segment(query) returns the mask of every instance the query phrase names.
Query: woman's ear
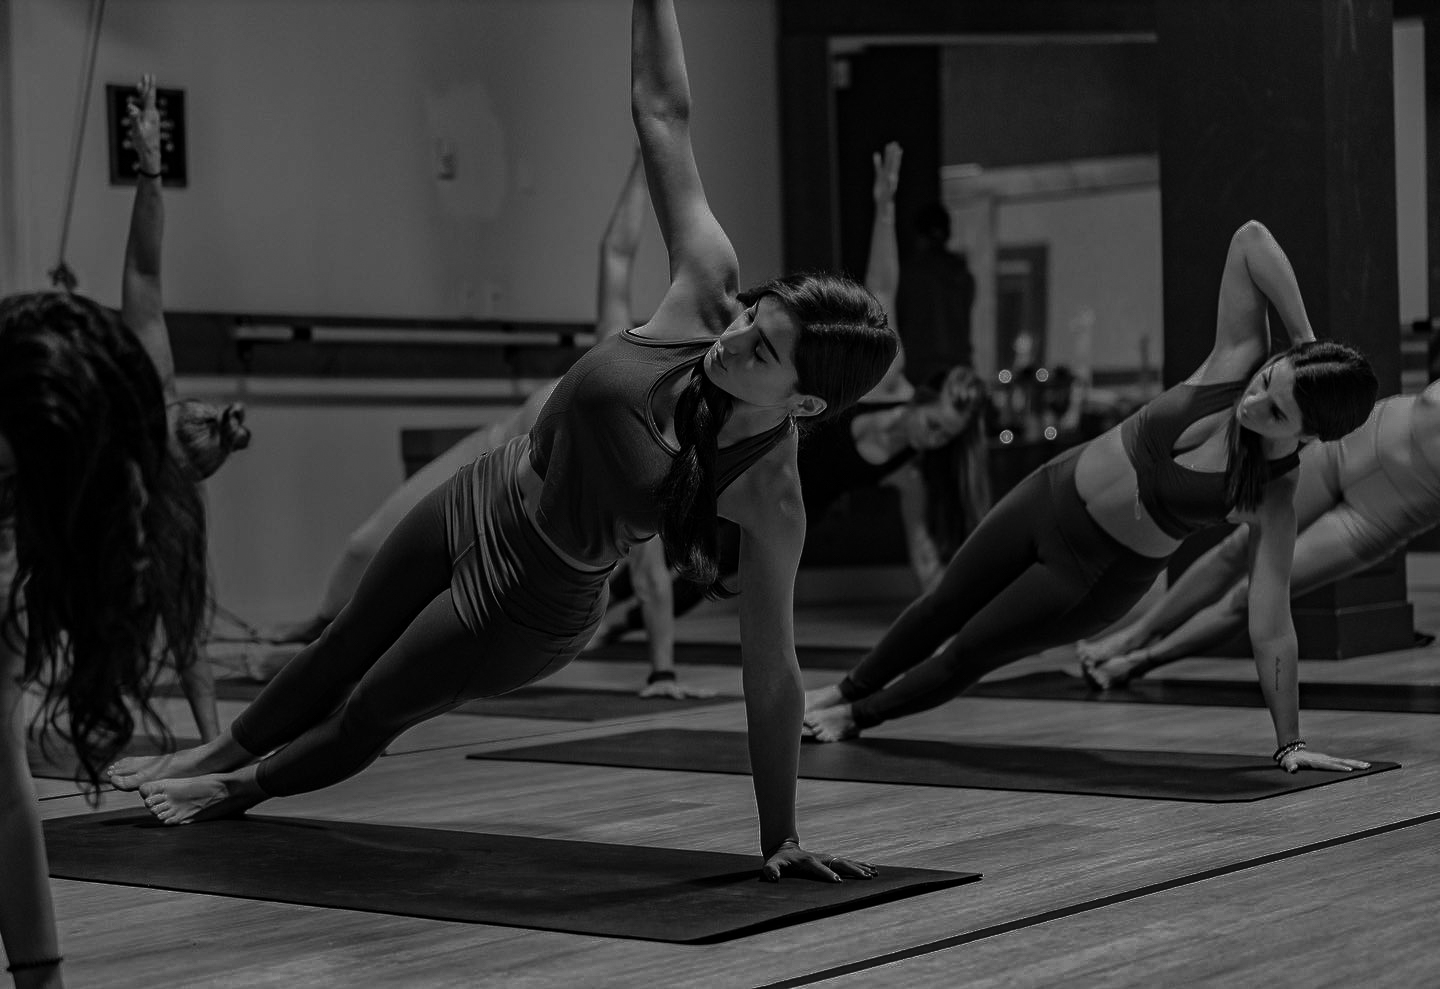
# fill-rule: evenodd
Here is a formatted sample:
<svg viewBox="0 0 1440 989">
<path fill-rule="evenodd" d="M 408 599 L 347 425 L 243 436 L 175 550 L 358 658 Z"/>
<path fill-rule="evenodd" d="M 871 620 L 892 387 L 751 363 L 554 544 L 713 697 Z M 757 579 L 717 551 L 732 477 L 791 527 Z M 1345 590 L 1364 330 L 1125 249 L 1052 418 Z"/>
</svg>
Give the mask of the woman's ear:
<svg viewBox="0 0 1440 989">
<path fill-rule="evenodd" d="M 790 413 L 795 416 L 804 417 L 812 417 L 823 413 L 828 406 L 827 402 L 818 396 L 807 394 L 797 394 L 790 400 Z"/>
</svg>

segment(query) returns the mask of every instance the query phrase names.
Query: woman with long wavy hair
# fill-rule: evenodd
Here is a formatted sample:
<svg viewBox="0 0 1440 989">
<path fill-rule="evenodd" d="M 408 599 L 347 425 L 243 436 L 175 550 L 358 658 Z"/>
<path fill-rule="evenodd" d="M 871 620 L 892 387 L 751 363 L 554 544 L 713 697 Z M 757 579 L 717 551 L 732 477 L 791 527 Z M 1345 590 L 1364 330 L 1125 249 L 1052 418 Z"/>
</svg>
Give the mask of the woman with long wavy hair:
<svg viewBox="0 0 1440 989">
<path fill-rule="evenodd" d="M 875 300 L 861 285 L 829 275 L 794 275 L 740 292 L 736 254 L 703 195 L 691 142 L 689 88 L 676 16 L 669 0 L 635 0 L 632 21 L 632 110 L 651 194 L 670 260 L 670 285 L 650 322 L 595 345 L 563 376 L 532 429 L 464 468 L 401 521 L 369 566 L 354 595 L 321 636 L 286 666 L 218 740 L 167 758 L 122 762 L 110 775 L 118 787 L 139 790 L 152 814 L 168 825 L 238 813 L 268 798 L 312 791 L 359 773 L 401 731 L 470 699 L 503 693 L 550 674 L 570 661 L 590 637 L 603 610 L 605 581 L 627 549 L 659 533 L 684 573 L 714 585 L 716 516 L 729 517 L 743 529 L 740 633 L 763 878 L 777 881 L 782 873 L 830 881 L 872 876 L 871 865 L 801 849 L 794 808 L 803 694 L 793 640 L 793 585 L 805 528 L 795 464 L 797 420 L 841 411 L 875 386 L 896 354 L 897 340 Z"/>
<path fill-rule="evenodd" d="M 909 606 L 878 644 L 841 682 L 808 693 L 806 725 L 820 741 L 841 741 L 885 721 L 939 706 L 994 669 L 1048 647 L 1088 636 L 1119 619 L 1141 598 L 1185 535 L 1230 518 L 1249 522 L 1252 542 L 1249 595 L 1255 661 L 1278 743 L 1273 759 L 1283 770 L 1364 768 L 1364 763 L 1308 750 L 1299 730 L 1296 639 L 1288 602 L 1296 523 L 1294 503 L 1299 447 L 1309 439 L 1334 440 L 1362 425 L 1375 399 L 1377 380 L 1363 356 L 1343 344 L 1315 340 L 1292 268 L 1268 229 L 1251 220 L 1233 234 L 1222 274 L 1214 348 L 1198 370 L 1113 429 L 1040 467 L 996 505 L 955 555 L 937 585 Z M 1268 306 L 1275 305 L 1294 346 L 1269 358 Z"/>
<path fill-rule="evenodd" d="M 133 706 L 153 732 L 166 734 L 147 701 L 161 662 L 182 670 L 194 665 L 207 602 L 203 513 L 195 483 L 171 447 L 162 382 L 144 349 L 110 312 L 82 296 L 39 292 L 0 299 L 0 557 L 0 613 L 0 901 L 0 936 L 18 985 L 60 985 L 58 941 L 49 893 L 42 834 L 27 762 L 26 686 L 37 687 L 44 696 L 34 720 L 48 739 L 58 737 L 74 749 L 93 800 L 103 769 L 127 744 L 137 728 Z"/>
</svg>

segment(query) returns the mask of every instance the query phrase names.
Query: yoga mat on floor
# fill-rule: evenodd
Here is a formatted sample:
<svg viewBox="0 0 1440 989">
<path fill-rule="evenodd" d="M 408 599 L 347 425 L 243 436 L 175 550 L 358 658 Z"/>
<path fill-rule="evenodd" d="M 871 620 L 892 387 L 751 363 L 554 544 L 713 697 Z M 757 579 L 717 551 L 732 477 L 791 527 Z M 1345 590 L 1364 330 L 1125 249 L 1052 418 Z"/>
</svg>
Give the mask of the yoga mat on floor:
<svg viewBox="0 0 1440 989">
<path fill-rule="evenodd" d="M 587 721 L 618 719 L 660 714 L 697 707 L 740 701 L 738 696 L 718 696 L 679 700 L 664 698 L 642 699 L 635 690 L 586 689 L 540 685 L 522 688 L 508 694 L 466 702 L 449 713 L 487 716 Z"/>
<path fill-rule="evenodd" d="M 34 737 L 27 739 L 27 755 L 31 776 L 37 778 L 64 780 L 75 780 L 80 764 L 72 748 L 63 741 L 53 740 L 43 747 Z M 137 735 L 125 750 L 122 756 L 154 756 L 201 744 L 197 738 L 177 738 L 169 748 L 163 747 L 155 740 L 145 735 Z"/>
<path fill-rule="evenodd" d="M 682 669 L 687 665 L 740 665 L 740 648 L 738 644 L 714 643 L 676 642 L 675 647 L 675 664 Z M 801 668 L 840 670 L 850 670 L 866 653 L 868 649 L 852 647 L 800 646 L 796 647 L 798 661 Z M 648 662 L 648 644 L 643 639 L 614 643 L 581 653 L 577 659 L 600 661 Z"/>
<path fill-rule="evenodd" d="M 223 678 L 217 677 L 214 682 L 216 700 L 238 701 L 249 702 L 254 700 L 265 686 L 265 682 L 244 678 L 227 677 Z M 184 697 L 183 692 L 178 683 L 171 682 L 156 686 L 154 695 L 160 697 Z"/>
<path fill-rule="evenodd" d="M 1265 705 L 1258 684 L 1253 681 L 1233 680 L 1141 678 L 1124 687 L 1101 692 L 1090 687 L 1081 677 L 1061 671 L 1043 671 L 1012 678 L 984 681 L 969 688 L 963 696 L 997 698 L 1067 700 L 1261 708 Z M 1299 685 L 1301 709 L 1368 711 L 1399 713 L 1440 713 L 1440 685 L 1303 682 Z"/>
<path fill-rule="evenodd" d="M 212 821 L 196 826 L 162 827 L 142 812 L 122 811 L 47 820 L 44 826 L 51 877 L 446 920 L 604 936 L 691 943 L 716 942 L 978 880 L 978 874 L 881 865 L 877 879 L 824 883 L 787 878 L 778 883 L 759 882 L 759 856 L 307 819 L 256 816 Z"/>
<path fill-rule="evenodd" d="M 1206 802 L 1252 801 L 1398 768 L 1396 763 L 1374 762 L 1369 770 L 1340 773 L 1306 771 L 1290 774 L 1276 768 L 1267 756 L 978 744 L 936 740 L 863 737 L 842 743 L 824 744 L 811 742 L 801 746 L 799 775 L 803 778 L 862 782 L 1027 791 Z M 749 774 L 750 768 L 744 732 L 658 729 L 472 754 L 466 758 L 484 760 L 514 760 L 684 771 Z"/>
</svg>

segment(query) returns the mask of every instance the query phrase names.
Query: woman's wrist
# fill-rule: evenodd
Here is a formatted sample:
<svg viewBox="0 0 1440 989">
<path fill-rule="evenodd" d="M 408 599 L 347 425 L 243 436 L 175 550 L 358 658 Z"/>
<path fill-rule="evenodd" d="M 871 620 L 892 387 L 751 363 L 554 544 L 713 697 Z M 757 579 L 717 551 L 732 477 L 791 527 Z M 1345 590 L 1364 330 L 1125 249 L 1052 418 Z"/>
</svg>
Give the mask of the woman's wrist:
<svg viewBox="0 0 1440 989">
<path fill-rule="evenodd" d="M 762 850 L 765 857 L 768 858 L 776 854 L 788 845 L 799 848 L 800 844 L 798 837 L 792 835 L 781 840 L 770 843 L 762 843 Z"/>
</svg>

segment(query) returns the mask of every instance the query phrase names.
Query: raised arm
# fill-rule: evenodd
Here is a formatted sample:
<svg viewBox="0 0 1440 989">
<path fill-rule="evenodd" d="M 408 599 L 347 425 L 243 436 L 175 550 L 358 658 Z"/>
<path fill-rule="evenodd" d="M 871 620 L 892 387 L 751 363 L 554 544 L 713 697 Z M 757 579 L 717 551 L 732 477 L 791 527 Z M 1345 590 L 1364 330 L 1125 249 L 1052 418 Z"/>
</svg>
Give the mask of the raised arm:
<svg viewBox="0 0 1440 989">
<path fill-rule="evenodd" d="M 1259 681 L 1274 727 L 1280 766 L 1288 772 L 1309 768 L 1344 771 L 1368 767 L 1368 763 L 1330 756 L 1305 748 L 1299 724 L 1298 669 L 1298 647 L 1291 614 L 1290 579 L 1296 531 L 1296 520 L 1293 505 L 1295 478 L 1293 474 L 1270 484 L 1251 526 L 1251 558 L 1248 609 L 1249 632 Z"/>
<path fill-rule="evenodd" d="M 763 879 L 775 881 L 783 874 L 833 881 L 843 877 L 869 878 L 875 870 L 866 864 L 805 851 L 800 845 L 794 805 L 804 698 L 793 635 L 793 603 L 794 583 L 805 535 L 805 518 L 795 457 L 795 435 L 780 444 L 720 496 L 719 512 L 741 526 L 739 615 L 742 659 L 742 672 L 753 783 L 759 815 Z"/>
<path fill-rule="evenodd" d="M 175 370 L 163 313 L 160 271 L 164 218 L 160 176 L 161 163 L 159 115 L 155 103 L 155 87 L 153 75 L 145 74 L 129 106 L 127 123 L 131 143 L 138 155 L 141 173 L 138 177 L 126 249 L 122 285 L 121 313 L 124 324 L 138 338 L 150 357 L 161 379 L 167 402 L 175 398 Z"/>
<path fill-rule="evenodd" d="M 892 328 L 898 328 L 896 320 L 896 297 L 900 274 L 894 198 L 898 185 L 902 150 L 897 142 L 889 142 L 882 152 L 873 153 L 874 179 L 872 193 L 875 205 L 864 285 L 875 295 L 887 314 Z M 904 376 L 904 352 L 902 344 L 882 380 L 861 401 L 877 401 L 908 398 L 914 391 Z"/>
<path fill-rule="evenodd" d="M 690 92 L 679 28 L 671 0 L 634 0 L 632 11 L 632 112 L 650 193 L 668 253 L 672 289 L 661 306 L 662 311 L 689 308 L 711 332 L 721 332 L 733 314 L 730 300 L 738 289 L 738 265 L 732 245 L 708 205 L 693 152 L 690 127 Z"/>
<path fill-rule="evenodd" d="M 1252 219 L 1240 227 L 1232 237 L 1223 271 L 1218 306 L 1215 347 L 1210 362 L 1221 374 L 1230 377 L 1245 373 L 1270 350 L 1267 304 L 1274 306 L 1292 344 L 1313 340 L 1314 336 L 1294 272 L 1285 254 L 1267 228 Z"/>
<path fill-rule="evenodd" d="M 643 161 L 637 148 L 624 184 L 601 240 L 597 290 L 597 340 L 635 326 L 631 301 L 631 277 L 634 260 L 639 247 L 648 204 Z"/>
</svg>

